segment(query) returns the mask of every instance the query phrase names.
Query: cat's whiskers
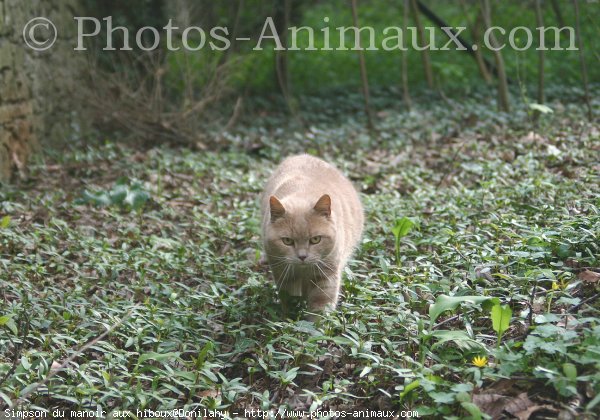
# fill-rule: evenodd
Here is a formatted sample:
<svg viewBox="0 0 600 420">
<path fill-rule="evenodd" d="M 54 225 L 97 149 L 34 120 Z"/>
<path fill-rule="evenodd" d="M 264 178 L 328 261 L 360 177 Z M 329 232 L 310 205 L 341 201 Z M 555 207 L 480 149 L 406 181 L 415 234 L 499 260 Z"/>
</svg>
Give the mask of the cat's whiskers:
<svg viewBox="0 0 600 420">
<path fill-rule="evenodd" d="M 275 255 L 266 254 L 269 260 L 269 265 L 273 268 L 279 268 L 283 266 L 289 265 L 289 258 Z"/>
<path fill-rule="evenodd" d="M 334 267 L 323 260 L 318 260 L 316 264 L 316 265 L 321 266 L 322 266 L 327 269 L 331 271 L 335 271 Z"/>
<path fill-rule="evenodd" d="M 276 255 L 274 254 L 269 254 L 267 253 L 265 254 L 269 260 L 276 260 L 274 261 L 281 260 L 287 260 L 287 257 L 283 256 Z"/>
<path fill-rule="evenodd" d="M 282 266 L 285 267 L 287 265 L 289 265 L 287 261 L 279 261 L 281 262 L 272 263 L 270 264 L 271 268 L 281 268 Z"/>
<path fill-rule="evenodd" d="M 278 294 L 279 294 L 283 285 L 284 285 L 288 278 L 290 271 L 291 264 L 287 264 L 284 269 L 281 280 L 279 284 L 278 291 L 277 290 Z"/>
<path fill-rule="evenodd" d="M 330 283 L 332 280 L 332 278 L 327 274 L 323 268 L 318 265 L 315 265 L 320 272 L 322 276 L 324 276 Z"/>
<path fill-rule="evenodd" d="M 316 282 L 311 279 L 310 278 L 311 283 L 324 293 L 329 299 L 330 299 L 334 298 L 328 293 L 321 288 Z M 327 282 L 331 282 L 331 278 L 317 265 L 312 266 L 315 267 L 320 271 L 320 273 L 329 281 Z"/>
</svg>

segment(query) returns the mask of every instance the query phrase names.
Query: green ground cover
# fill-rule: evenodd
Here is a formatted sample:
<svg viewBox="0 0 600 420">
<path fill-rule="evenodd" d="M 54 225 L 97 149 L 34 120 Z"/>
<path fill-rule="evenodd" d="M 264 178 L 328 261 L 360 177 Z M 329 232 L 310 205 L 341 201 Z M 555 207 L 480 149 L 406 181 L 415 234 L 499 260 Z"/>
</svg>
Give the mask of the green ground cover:
<svg viewBox="0 0 600 420">
<path fill-rule="evenodd" d="M 599 321 L 600 189 L 598 184 L 600 140 L 599 125 L 584 121 L 582 106 L 564 90 L 550 94 L 553 113 L 544 115 L 536 128 L 523 107 L 510 116 L 496 113 L 489 101 L 477 95 L 455 102 L 421 98 L 410 114 L 394 107 L 399 99 L 374 100 L 377 111 L 377 132 L 364 130 L 359 113 L 359 97 L 301 98 L 305 129 L 270 108 L 256 114 L 251 125 L 226 136 L 228 147 L 218 153 L 157 147 L 141 151 L 114 141 L 100 141 L 40 158 L 27 181 L 0 191 L 0 407 L 15 403 L 30 409 L 41 408 L 124 410 L 203 408 L 242 413 L 244 409 L 281 410 L 418 410 L 421 416 L 482 418 L 482 412 L 521 415 L 526 410 L 549 416 L 591 416 L 600 409 L 600 325 Z M 362 244 L 345 273 L 343 297 L 336 312 L 316 324 L 299 319 L 282 319 L 267 268 L 259 264 L 260 249 L 258 199 L 264 180 L 282 157 L 302 150 L 323 156 L 345 171 L 360 189 L 368 220 Z M 56 370 L 70 355 L 76 356 L 63 370 Z M 75 353 L 87 343 L 93 344 L 82 353 Z"/>
</svg>

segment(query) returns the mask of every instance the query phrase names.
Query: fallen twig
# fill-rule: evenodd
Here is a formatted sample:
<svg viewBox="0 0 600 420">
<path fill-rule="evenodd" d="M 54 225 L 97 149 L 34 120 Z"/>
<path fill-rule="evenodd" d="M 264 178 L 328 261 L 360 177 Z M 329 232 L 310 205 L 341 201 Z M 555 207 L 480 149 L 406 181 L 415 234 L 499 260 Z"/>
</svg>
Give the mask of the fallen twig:
<svg viewBox="0 0 600 420">
<path fill-rule="evenodd" d="M 583 305 L 588 304 L 600 298 L 600 293 L 598 293 L 584 300 L 578 304 L 571 307 L 567 312 L 570 313 L 574 313 L 578 311 Z"/>
</svg>

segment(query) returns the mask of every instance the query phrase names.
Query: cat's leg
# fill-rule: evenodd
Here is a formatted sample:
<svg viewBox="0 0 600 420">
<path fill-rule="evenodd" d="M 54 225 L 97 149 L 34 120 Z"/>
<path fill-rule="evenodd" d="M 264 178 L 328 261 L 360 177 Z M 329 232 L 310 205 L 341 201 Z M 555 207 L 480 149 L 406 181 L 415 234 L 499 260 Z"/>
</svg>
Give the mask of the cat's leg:
<svg viewBox="0 0 600 420">
<path fill-rule="evenodd" d="M 295 317 L 298 312 L 299 307 L 302 302 L 302 282 L 295 279 L 289 279 L 285 282 L 281 282 L 277 284 L 279 297 L 281 302 L 282 314 L 284 318 Z"/>
<path fill-rule="evenodd" d="M 281 290 L 279 293 L 280 302 L 281 302 L 282 315 L 284 319 L 287 319 L 290 315 L 291 303 L 292 297 L 285 290 Z"/>
</svg>

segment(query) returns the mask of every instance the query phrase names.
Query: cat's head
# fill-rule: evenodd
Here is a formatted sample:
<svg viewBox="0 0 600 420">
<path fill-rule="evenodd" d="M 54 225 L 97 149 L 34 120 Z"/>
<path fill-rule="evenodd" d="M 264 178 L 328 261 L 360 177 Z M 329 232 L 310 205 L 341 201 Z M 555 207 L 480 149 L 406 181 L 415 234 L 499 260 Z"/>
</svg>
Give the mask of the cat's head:
<svg viewBox="0 0 600 420">
<path fill-rule="evenodd" d="M 265 230 L 265 240 L 266 250 L 271 259 L 275 258 L 289 264 L 314 264 L 322 261 L 334 250 L 336 234 L 335 224 L 331 214 L 331 197 L 326 194 L 319 198 L 316 203 L 307 206 L 306 202 L 298 202 L 290 200 L 283 203 L 273 195 L 269 198 L 270 218 Z"/>
</svg>

